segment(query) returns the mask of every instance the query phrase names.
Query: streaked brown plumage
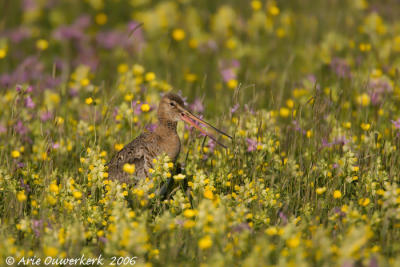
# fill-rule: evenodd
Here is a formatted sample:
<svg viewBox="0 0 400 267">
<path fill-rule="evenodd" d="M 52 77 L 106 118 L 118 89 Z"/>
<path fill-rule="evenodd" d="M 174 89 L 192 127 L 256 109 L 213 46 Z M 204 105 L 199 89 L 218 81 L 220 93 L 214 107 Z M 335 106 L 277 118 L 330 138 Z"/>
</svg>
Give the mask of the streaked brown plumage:
<svg viewBox="0 0 400 267">
<path fill-rule="evenodd" d="M 221 145 L 214 137 L 198 126 L 195 122 L 201 123 L 209 127 L 226 136 L 231 137 L 195 116 L 185 109 L 183 101 L 180 96 L 172 93 L 168 93 L 160 101 L 158 109 L 158 123 L 154 132 L 147 132 L 143 133 L 127 145 L 115 155 L 107 165 L 110 179 L 132 184 L 137 179 L 142 179 L 149 176 L 148 170 L 152 167 L 152 163 L 154 158 L 163 153 L 167 154 L 171 160 L 175 162 L 179 154 L 181 145 L 176 129 L 178 121 L 182 120 L 188 123 L 208 136 Z M 123 171 L 123 167 L 125 163 L 135 164 L 135 174 L 131 175 Z"/>
</svg>

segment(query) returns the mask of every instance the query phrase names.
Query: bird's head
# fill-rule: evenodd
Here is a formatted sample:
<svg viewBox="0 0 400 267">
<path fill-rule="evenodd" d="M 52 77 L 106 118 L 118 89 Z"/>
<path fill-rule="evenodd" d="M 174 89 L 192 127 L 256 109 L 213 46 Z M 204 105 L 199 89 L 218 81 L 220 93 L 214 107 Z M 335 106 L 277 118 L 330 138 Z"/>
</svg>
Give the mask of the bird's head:
<svg viewBox="0 0 400 267">
<path fill-rule="evenodd" d="M 168 93 L 163 96 L 160 102 L 158 109 L 158 117 L 160 121 L 163 120 L 177 122 L 181 120 L 185 122 L 194 127 L 204 134 L 208 136 L 212 139 L 217 143 L 225 147 L 225 146 L 218 141 L 215 137 L 206 131 L 202 128 L 201 128 L 199 124 L 206 126 L 213 129 L 217 132 L 232 139 L 232 137 L 196 116 L 186 109 L 183 99 L 179 95 L 172 93 Z"/>
</svg>

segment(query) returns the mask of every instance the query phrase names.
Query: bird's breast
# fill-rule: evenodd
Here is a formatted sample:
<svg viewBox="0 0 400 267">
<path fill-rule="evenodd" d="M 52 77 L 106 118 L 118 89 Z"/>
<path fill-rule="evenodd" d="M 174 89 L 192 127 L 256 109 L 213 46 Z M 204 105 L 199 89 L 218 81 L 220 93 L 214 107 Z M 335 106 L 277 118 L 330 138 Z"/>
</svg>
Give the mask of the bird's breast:
<svg viewBox="0 0 400 267">
<path fill-rule="evenodd" d="M 179 154 L 181 145 L 179 137 L 177 134 L 172 134 L 174 135 L 169 135 L 168 138 L 162 138 L 161 146 L 162 150 L 162 152 L 166 153 L 171 160 L 175 161 L 177 158 Z"/>
</svg>

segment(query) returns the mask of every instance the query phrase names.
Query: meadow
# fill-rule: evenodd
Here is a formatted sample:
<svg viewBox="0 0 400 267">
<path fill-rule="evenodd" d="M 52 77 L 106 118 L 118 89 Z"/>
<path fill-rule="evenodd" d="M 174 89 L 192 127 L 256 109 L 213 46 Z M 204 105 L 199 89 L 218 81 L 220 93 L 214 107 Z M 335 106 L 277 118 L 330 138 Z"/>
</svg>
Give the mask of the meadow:
<svg viewBox="0 0 400 267">
<path fill-rule="evenodd" d="M 136 257 L 134 266 L 400 266 L 400 19 L 400 2 L 395 0 L 292 0 L 288 1 L 192 0 L 7 0 L 0 3 L 0 266 L 6 266 L 6 259 L 11 256 L 17 261 L 24 257 L 55 258 L 104 257 L 110 267 L 110 257 Z M 233 140 L 221 139 L 227 150 L 180 122 L 178 129 L 183 148 L 176 164 L 163 155 L 155 160 L 150 177 L 132 185 L 110 181 L 105 165 L 115 153 L 143 131 L 152 131 L 157 120 L 156 110 L 163 93 L 171 91 L 179 93 L 193 112 L 233 136 Z M 156 193 L 168 178 L 174 178 L 174 186 L 164 198 Z"/>
</svg>

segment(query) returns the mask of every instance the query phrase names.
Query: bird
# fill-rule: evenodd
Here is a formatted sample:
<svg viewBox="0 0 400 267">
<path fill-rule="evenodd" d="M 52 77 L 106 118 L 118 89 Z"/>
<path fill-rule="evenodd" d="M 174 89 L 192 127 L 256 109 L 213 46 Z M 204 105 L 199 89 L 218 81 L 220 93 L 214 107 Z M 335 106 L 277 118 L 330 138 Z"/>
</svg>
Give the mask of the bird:
<svg viewBox="0 0 400 267">
<path fill-rule="evenodd" d="M 220 142 L 212 135 L 201 127 L 201 125 L 211 128 L 220 134 L 232 139 L 232 137 L 191 113 L 185 106 L 184 102 L 180 96 L 174 93 L 169 92 L 162 97 L 158 106 L 157 114 L 158 120 L 156 127 L 154 131 L 145 131 L 125 146 L 111 158 L 110 162 L 107 164 L 109 179 L 129 184 L 135 183 L 139 180 L 149 177 L 149 169 L 153 167 L 153 159 L 164 153 L 167 155 L 172 162 L 176 162 L 181 149 L 181 144 L 179 136 L 177 132 L 177 123 L 182 120 L 192 126 L 213 140 L 218 144 L 226 148 L 226 146 Z M 127 173 L 122 169 L 126 163 L 135 165 L 135 170 L 133 174 Z"/>
</svg>

